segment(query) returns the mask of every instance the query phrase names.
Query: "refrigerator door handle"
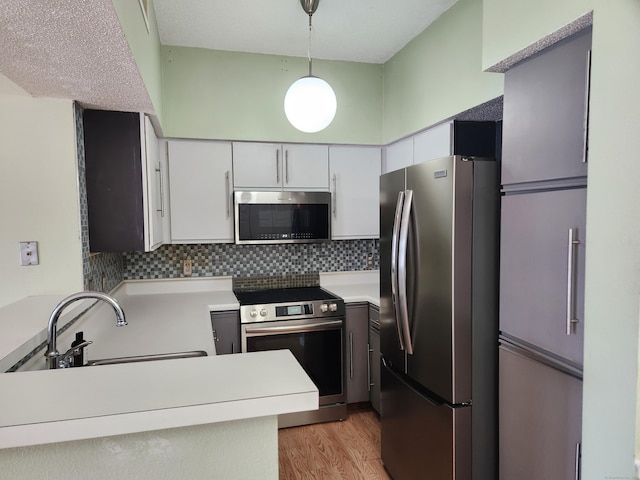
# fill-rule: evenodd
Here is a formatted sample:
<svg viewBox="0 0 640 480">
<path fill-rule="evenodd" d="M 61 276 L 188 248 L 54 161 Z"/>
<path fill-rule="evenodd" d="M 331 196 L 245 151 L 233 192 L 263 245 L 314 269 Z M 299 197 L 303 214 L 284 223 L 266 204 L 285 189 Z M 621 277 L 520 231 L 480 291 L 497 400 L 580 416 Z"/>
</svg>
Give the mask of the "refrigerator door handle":
<svg viewBox="0 0 640 480">
<path fill-rule="evenodd" d="M 398 285 L 400 306 L 400 322 L 407 354 L 413 355 L 413 344 L 409 324 L 408 300 L 407 295 L 407 255 L 411 214 L 413 199 L 413 190 L 406 190 L 405 195 L 405 199 L 400 228 L 398 251 Z"/>
<path fill-rule="evenodd" d="M 566 335 L 571 335 L 573 330 L 574 325 L 579 324 L 579 319 L 576 318 L 575 309 L 576 304 L 575 291 L 576 276 L 575 271 L 576 255 L 577 247 L 580 243 L 577 237 L 578 235 L 578 228 L 570 228 L 568 231 L 568 247 L 567 270 L 567 281 L 566 326 Z"/>
<path fill-rule="evenodd" d="M 576 480 L 580 480 L 581 478 L 581 444 L 579 441 L 577 444 L 576 442 L 575 456 L 574 475 L 574 479 Z"/>
<path fill-rule="evenodd" d="M 395 212 L 392 235 L 391 271 L 392 301 L 394 312 L 394 319 L 396 324 L 401 350 L 405 350 L 405 345 L 401 327 L 399 321 L 400 317 L 400 313 L 398 301 L 398 248 L 400 231 L 400 227 L 405 196 L 405 191 L 399 191 Z"/>
</svg>

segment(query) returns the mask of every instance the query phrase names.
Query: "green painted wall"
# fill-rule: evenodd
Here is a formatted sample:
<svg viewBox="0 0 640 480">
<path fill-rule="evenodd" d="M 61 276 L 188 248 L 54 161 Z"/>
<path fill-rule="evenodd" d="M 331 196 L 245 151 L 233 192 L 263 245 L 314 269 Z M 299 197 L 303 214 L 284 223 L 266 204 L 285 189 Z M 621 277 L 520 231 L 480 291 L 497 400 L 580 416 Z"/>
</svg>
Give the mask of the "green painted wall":
<svg viewBox="0 0 640 480">
<path fill-rule="evenodd" d="M 594 0 L 593 52 L 589 150 L 590 154 L 587 208 L 587 251 L 585 309 L 585 365 L 583 417 L 583 479 L 589 480 L 638 478 L 634 471 L 636 415 L 638 400 L 637 386 L 638 364 L 638 325 L 640 314 L 640 217 L 638 213 L 640 168 L 640 95 L 637 88 L 640 75 L 640 0 Z"/>
<path fill-rule="evenodd" d="M 586 13 L 592 11 L 595 0 L 484 0 L 482 8 L 483 27 L 482 42 L 482 68 L 487 69 L 577 19 Z"/>
<path fill-rule="evenodd" d="M 148 28 L 147 28 L 139 2 L 135 0 L 113 0 L 114 6 L 141 76 L 145 84 L 148 93 L 155 110 L 155 114 L 161 124 L 163 116 L 161 70 L 160 42 L 154 10 L 153 1 L 149 1 Z"/>
<path fill-rule="evenodd" d="M 322 132 L 307 134 L 297 131 L 286 119 L 283 106 L 285 92 L 296 79 L 307 74 L 308 66 L 306 58 L 241 53 L 169 46 L 162 46 L 163 103 L 164 109 L 164 134 L 168 137 L 270 141 L 332 143 L 380 144 L 382 140 L 381 130 L 382 102 L 382 66 L 362 63 L 314 60 L 313 73 L 327 81 L 336 93 L 338 105 L 336 116 L 331 125 Z"/>
<path fill-rule="evenodd" d="M 482 0 L 460 0 L 384 65 L 384 92 L 383 143 L 388 143 L 499 96 L 503 94 L 503 74 L 483 73 L 481 68 L 482 50 Z"/>
</svg>

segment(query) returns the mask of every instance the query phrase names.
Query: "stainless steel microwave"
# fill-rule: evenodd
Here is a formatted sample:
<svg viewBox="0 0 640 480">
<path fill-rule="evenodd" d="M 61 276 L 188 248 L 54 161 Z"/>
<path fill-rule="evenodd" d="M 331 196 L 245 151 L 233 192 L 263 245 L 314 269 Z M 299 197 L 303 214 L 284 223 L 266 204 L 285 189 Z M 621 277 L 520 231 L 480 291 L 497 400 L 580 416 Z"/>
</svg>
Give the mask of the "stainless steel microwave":
<svg viewBox="0 0 640 480">
<path fill-rule="evenodd" d="M 280 191 L 258 192 L 234 191 L 235 244 L 305 243 L 329 241 L 331 232 L 331 194 L 327 192 L 312 192 Z"/>
</svg>

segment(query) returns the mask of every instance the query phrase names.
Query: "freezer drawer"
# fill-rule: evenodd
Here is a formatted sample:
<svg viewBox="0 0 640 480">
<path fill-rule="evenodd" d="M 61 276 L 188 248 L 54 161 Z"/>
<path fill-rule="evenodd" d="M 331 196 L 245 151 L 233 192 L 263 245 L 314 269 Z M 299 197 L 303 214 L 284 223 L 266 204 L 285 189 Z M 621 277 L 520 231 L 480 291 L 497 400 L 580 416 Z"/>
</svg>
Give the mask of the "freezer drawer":
<svg viewBox="0 0 640 480">
<path fill-rule="evenodd" d="M 439 405 L 433 404 L 410 388 L 383 365 L 381 375 L 382 390 L 381 395 L 382 412 L 381 417 L 382 441 L 381 446 L 383 464 L 394 480 L 432 479 L 437 480 L 471 480 L 471 407 L 452 408 L 445 404 Z"/>
<path fill-rule="evenodd" d="M 569 374 L 525 356 L 516 349 L 510 350 L 501 345 L 499 352 L 499 464 L 500 480 L 563 480 L 579 478 L 582 398 L 582 381 Z"/>
</svg>

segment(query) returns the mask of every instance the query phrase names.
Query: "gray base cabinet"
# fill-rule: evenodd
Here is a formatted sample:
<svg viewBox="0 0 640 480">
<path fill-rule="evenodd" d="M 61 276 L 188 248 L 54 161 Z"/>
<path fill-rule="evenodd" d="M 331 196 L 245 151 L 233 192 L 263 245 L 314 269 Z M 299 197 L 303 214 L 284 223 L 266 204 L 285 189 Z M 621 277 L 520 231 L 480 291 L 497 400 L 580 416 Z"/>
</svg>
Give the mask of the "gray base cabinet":
<svg viewBox="0 0 640 480">
<path fill-rule="evenodd" d="M 217 355 L 232 354 L 241 352 L 240 341 L 240 320 L 238 311 L 227 311 L 223 312 L 211 312 L 211 320 L 214 340 Z"/>
<path fill-rule="evenodd" d="M 369 370 L 369 399 L 373 408 L 379 413 L 381 412 L 380 399 L 380 378 L 381 374 L 380 335 L 379 308 L 369 305 Z"/>
<path fill-rule="evenodd" d="M 500 347 L 499 394 L 500 409 L 499 418 L 500 443 L 499 470 L 501 480 L 580 479 L 580 457 L 582 381 L 572 375 Z"/>
<path fill-rule="evenodd" d="M 369 402 L 369 397 L 368 359 L 369 350 L 368 335 L 369 331 L 368 310 L 368 304 L 364 303 L 362 304 L 346 304 L 346 311 L 345 328 L 346 350 L 345 373 L 347 393 L 347 403 L 352 403 Z"/>
</svg>

